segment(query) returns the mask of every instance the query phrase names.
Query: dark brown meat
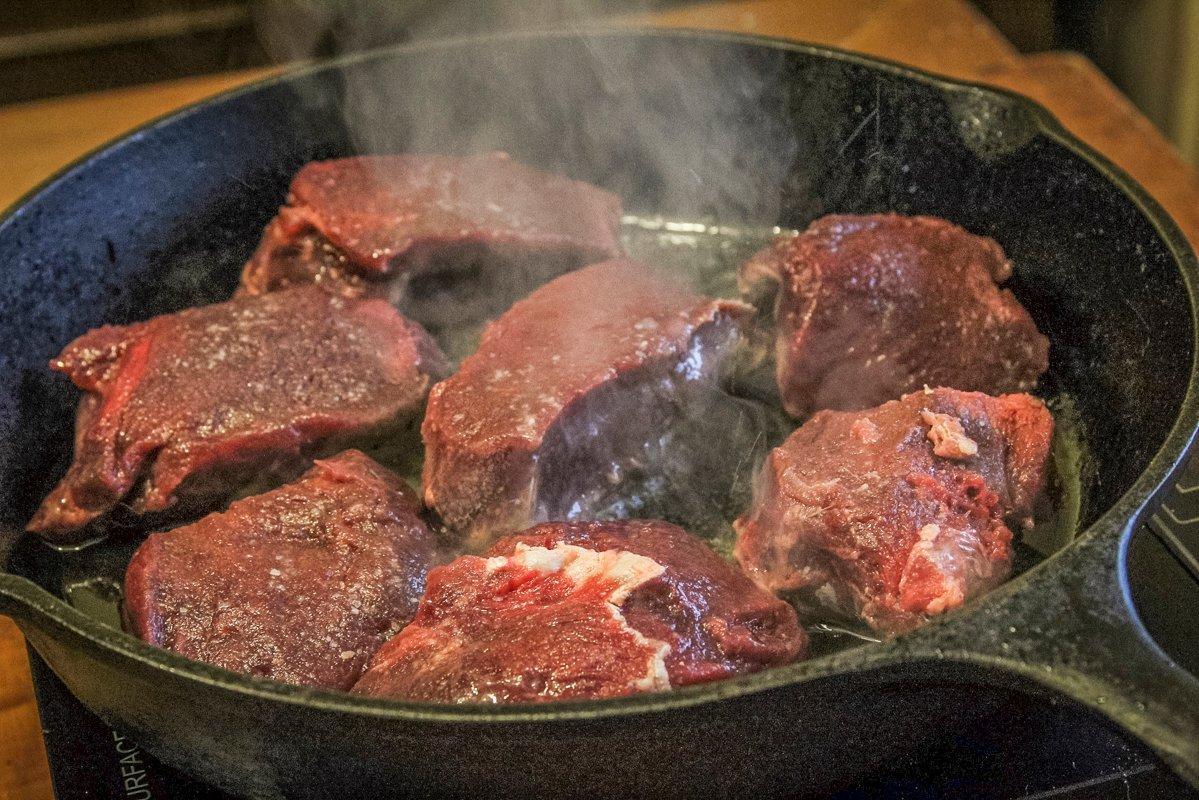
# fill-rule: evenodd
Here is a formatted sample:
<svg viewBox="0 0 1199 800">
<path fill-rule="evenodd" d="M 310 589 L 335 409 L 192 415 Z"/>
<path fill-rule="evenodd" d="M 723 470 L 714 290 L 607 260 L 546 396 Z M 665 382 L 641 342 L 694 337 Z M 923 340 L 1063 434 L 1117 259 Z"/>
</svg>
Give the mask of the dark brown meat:
<svg viewBox="0 0 1199 800">
<path fill-rule="evenodd" d="M 1034 503 L 1043 488 L 1054 419 L 1039 399 L 1021 393 L 996 397 L 945 388 L 914 393 L 864 412 L 818 412 L 771 454 L 762 472 L 755 506 L 737 522 L 736 557 L 757 581 L 773 591 L 799 591 L 808 601 L 848 616 L 857 615 L 874 628 L 889 632 L 907 629 L 999 584 L 1010 572 L 1012 533 L 1005 521 L 1030 525 Z"/>
<path fill-rule="evenodd" d="M 786 411 L 799 418 L 822 408 L 849 410 L 868 408 L 929 384 L 996 394 L 1031 390 L 1048 365 L 1048 342 L 1012 293 L 997 286 L 1011 275 L 1011 267 L 998 243 L 937 218 L 879 214 L 862 216 L 834 215 L 817 220 L 800 236 L 780 239 L 741 266 L 741 284 L 751 294 L 761 279 L 776 282 L 776 378 Z"/>
<path fill-rule="evenodd" d="M 60 540 L 77 536 L 81 528 L 110 511 L 136 488 L 129 502 L 136 513 L 164 510 L 183 500 L 188 508 L 220 499 L 251 479 L 262 479 L 276 471 L 286 479 L 302 470 L 306 456 L 395 434 L 417 419 L 431 383 L 447 371 L 444 358 L 428 335 L 381 300 L 347 300 L 306 286 L 294 290 L 186 310 L 126 326 L 97 328 L 73 342 L 50 364 L 86 392 L 78 414 L 74 463 L 29 524 L 29 529 Z"/>
<path fill-rule="evenodd" d="M 746 305 L 699 296 L 634 261 L 620 260 L 593 265 L 558 278 L 515 305 L 485 330 L 478 351 L 463 361 L 458 373 L 433 387 L 422 431 L 426 450 L 423 475 L 424 500 L 456 531 L 470 535 L 473 549 L 484 547 L 495 535 L 520 530 L 536 521 L 629 515 L 619 487 L 631 473 L 653 476 L 672 449 L 672 427 L 695 397 L 716 386 L 722 362 L 735 341 Z M 719 450 L 719 440 L 710 440 L 708 450 Z"/>
<path fill-rule="evenodd" d="M 358 451 L 349 451 L 319 462 L 298 481 L 270 492 L 234 502 L 229 509 L 180 528 L 150 535 L 134 554 L 125 578 L 125 612 L 134 633 L 149 643 L 234 671 L 290 683 L 347 689 L 353 685 L 378 647 L 414 617 L 434 555 L 435 540 L 418 516 L 419 500 L 397 477 Z"/>
<path fill-rule="evenodd" d="M 298 284 L 315 283 L 344 296 L 370 295 L 391 298 L 416 320 L 435 327 L 459 322 L 462 315 L 492 316 L 545 280 L 581 265 L 619 255 L 620 202 L 616 196 L 588 184 L 537 170 L 512 160 L 501 152 L 463 157 L 417 154 L 355 157 L 307 164 L 293 179 L 287 204 L 267 227 L 261 244 L 243 270 L 241 293 L 259 294 Z"/>
<path fill-rule="evenodd" d="M 759 588 L 745 575 L 681 528 L 657 521 L 597 523 L 547 523 L 499 541 L 484 557 L 465 556 L 430 573 L 428 590 L 413 623 L 382 647 L 354 692 L 431 701 L 501 703 L 608 697 L 710 681 L 788 663 L 805 654 L 807 641 L 791 607 Z"/>
</svg>

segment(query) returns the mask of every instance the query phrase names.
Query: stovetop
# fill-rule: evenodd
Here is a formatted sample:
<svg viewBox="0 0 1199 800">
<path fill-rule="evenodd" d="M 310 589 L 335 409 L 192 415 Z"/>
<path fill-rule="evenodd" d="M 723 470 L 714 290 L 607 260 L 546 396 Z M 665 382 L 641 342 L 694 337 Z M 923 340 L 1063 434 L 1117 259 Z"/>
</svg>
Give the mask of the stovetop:
<svg viewBox="0 0 1199 800">
<path fill-rule="evenodd" d="M 904 763 L 896 764 L 835 795 L 836 800 L 939 800 L 958 797 L 979 800 L 1168 800 L 1199 797 L 1162 766 L 1153 754 L 1092 713 L 1071 704 L 1016 698 L 997 712 L 946 734 Z M 79 703 L 39 657 L 30 650 L 30 660 L 56 794 L 59 799 L 132 800 L 223 800 L 228 796 L 158 762 L 129 737 L 108 727 Z M 1148 525 L 1134 536 L 1129 553 L 1129 572 L 1134 602 L 1151 635 L 1180 665 L 1199 675 L 1199 635 L 1194 614 L 1199 605 L 1199 458 L 1195 459 Z"/>
</svg>

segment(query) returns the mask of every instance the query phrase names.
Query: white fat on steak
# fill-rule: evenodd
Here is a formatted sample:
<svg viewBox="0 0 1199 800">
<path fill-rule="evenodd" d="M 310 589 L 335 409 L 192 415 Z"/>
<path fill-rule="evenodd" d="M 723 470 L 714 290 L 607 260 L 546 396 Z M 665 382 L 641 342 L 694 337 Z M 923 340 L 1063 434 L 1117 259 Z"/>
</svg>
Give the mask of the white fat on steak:
<svg viewBox="0 0 1199 800">
<path fill-rule="evenodd" d="M 665 567 L 651 558 L 626 551 L 616 550 L 596 551 L 560 542 L 552 549 L 518 543 L 512 556 L 489 557 L 485 566 L 488 574 L 509 567 L 518 567 L 543 574 L 562 573 L 571 581 L 577 591 L 594 582 L 606 583 L 610 588 L 603 600 L 614 620 L 640 645 L 651 651 L 645 675 L 631 684 L 636 691 L 658 691 L 672 688 L 664 660 L 672 648 L 667 643 L 646 637 L 628 624 L 620 608 L 631 592 L 664 573 Z"/>
<path fill-rule="evenodd" d="M 941 591 L 918 610 L 922 613 L 938 614 L 963 604 L 969 587 L 992 577 L 991 563 L 983 557 L 978 539 L 967 532 L 949 529 L 937 524 L 926 524 L 918 531 L 918 538 L 909 554 L 900 583 L 901 595 L 905 594 L 915 576 L 932 568 L 940 575 Z M 979 565 L 986 565 L 986 569 L 979 571 Z"/>
<path fill-rule="evenodd" d="M 959 420 L 948 414 L 933 412 L 927 409 L 921 409 L 920 414 L 925 424 L 929 426 L 927 437 L 932 444 L 934 454 L 941 457 L 958 460 L 962 460 L 975 456 L 978 452 L 978 444 L 967 436 Z"/>
</svg>

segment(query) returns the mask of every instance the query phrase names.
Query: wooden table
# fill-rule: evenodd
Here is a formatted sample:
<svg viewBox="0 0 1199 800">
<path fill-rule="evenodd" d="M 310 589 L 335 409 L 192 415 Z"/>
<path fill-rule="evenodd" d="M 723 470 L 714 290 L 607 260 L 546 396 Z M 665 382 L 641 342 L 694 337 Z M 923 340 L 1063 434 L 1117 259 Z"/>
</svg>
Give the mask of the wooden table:
<svg viewBox="0 0 1199 800">
<path fill-rule="evenodd" d="M 1193 243 L 1199 243 L 1199 176 L 1179 159 L 1165 139 L 1084 57 L 1064 52 L 1022 56 L 980 15 L 963 0 L 802 0 L 757 2 L 717 2 L 626 20 L 634 23 L 721 29 L 791 38 L 865 52 L 946 75 L 1000 85 L 1033 97 L 1053 111 L 1064 124 L 1137 178 L 1177 220 Z M 6 206 L 54 170 L 92 148 L 157 115 L 264 75 L 265 71 L 208 77 L 0 108 L 0 206 Z M 21 636 L 11 623 L 0 617 L 0 800 L 48 800 L 52 792 Z"/>
</svg>

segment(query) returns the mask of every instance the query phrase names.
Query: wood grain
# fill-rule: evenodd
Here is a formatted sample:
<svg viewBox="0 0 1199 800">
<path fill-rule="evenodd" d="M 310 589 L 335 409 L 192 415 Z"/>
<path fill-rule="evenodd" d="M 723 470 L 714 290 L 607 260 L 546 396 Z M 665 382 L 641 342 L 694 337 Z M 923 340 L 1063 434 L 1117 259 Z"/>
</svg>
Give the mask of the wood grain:
<svg viewBox="0 0 1199 800">
<path fill-rule="evenodd" d="M 0 616 L 0 800 L 47 800 L 53 796 L 48 768 L 36 706 L 33 700 L 24 643 L 19 631 L 13 623 Z"/>
<path fill-rule="evenodd" d="M 22 104 L 0 108 L 0 147 L 6 155 L 0 159 L 0 208 L 10 205 L 26 192 L 66 164 L 137 126 L 207 97 L 269 75 L 272 69 L 194 78 L 131 88 Z"/>
<path fill-rule="evenodd" d="M 704 3 L 660 14 L 625 18 L 624 23 L 719 29 L 796 39 L 860 51 L 954 77 L 989 82 L 1029 95 L 1048 107 L 1067 127 L 1133 175 L 1173 214 L 1193 243 L 1199 243 L 1199 176 L 1174 153 L 1168 142 L 1084 57 L 1057 52 L 1022 58 L 980 14 L 962 0 L 776 0 Z M 64 164 L 129 129 L 179 107 L 265 75 L 268 71 L 198 78 L 9 107 L 0 111 L 0 206 L 6 206 Z M 0 800 L 48 800 L 52 794 L 21 636 L 13 624 L 0 618 Z"/>
</svg>

